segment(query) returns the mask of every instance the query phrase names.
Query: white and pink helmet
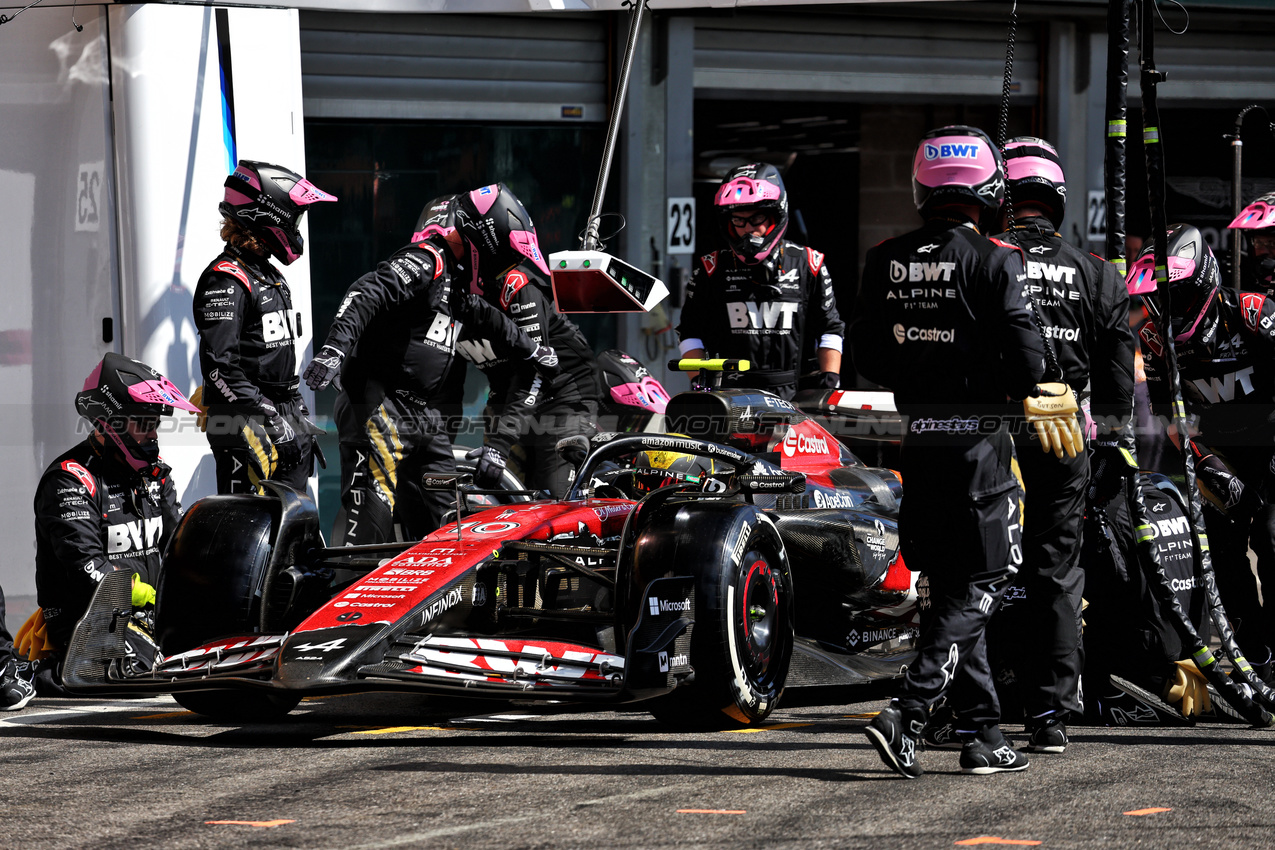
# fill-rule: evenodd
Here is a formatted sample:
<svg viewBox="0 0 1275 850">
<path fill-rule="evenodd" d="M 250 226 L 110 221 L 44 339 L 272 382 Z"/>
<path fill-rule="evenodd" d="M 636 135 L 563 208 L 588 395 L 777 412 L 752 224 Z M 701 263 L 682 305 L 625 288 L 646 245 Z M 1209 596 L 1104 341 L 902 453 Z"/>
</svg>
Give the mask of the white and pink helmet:
<svg viewBox="0 0 1275 850">
<path fill-rule="evenodd" d="M 1166 244 L 1167 275 L 1169 286 L 1171 323 L 1175 342 L 1184 343 L 1209 326 L 1208 317 L 1221 284 L 1221 277 L 1217 262 L 1201 232 L 1192 225 L 1176 224 L 1169 227 Z M 1151 294 L 1157 291 L 1154 238 L 1146 242 L 1140 254 L 1132 264 L 1126 277 L 1126 285 L 1130 294 L 1141 296 L 1149 314 L 1163 332 L 1164 319 L 1160 309 L 1160 299 Z"/>
<path fill-rule="evenodd" d="M 1024 136 L 1012 139 L 1007 143 L 1003 154 L 1007 174 L 1010 199 L 1015 206 L 1031 204 L 1042 208 L 1056 228 L 1061 225 L 1065 213 L 1067 189 L 1059 155 L 1050 143 L 1040 138 Z"/>
<path fill-rule="evenodd" d="M 142 421 L 142 431 L 154 430 L 159 418 L 171 415 L 176 408 L 198 413 L 200 409 L 193 404 L 166 378 L 145 364 L 112 351 L 106 354 L 87 377 L 82 390 L 74 397 L 77 412 L 100 430 L 119 450 L 130 467 L 141 473 L 152 472 L 159 459 L 157 440 L 141 444 L 129 434 L 128 420 Z"/>
<path fill-rule="evenodd" d="M 1231 229 L 1251 231 L 1275 229 L 1275 193 L 1269 193 L 1259 197 L 1246 206 L 1240 213 L 1228 226 Z"/>
<path fill-rule="evenodd" d="M 769 257 L 785 234 L 789 218 L 786 190 L 777 166 L 767 163 L 756 162 L 737 166 L 727 174 L 714 194 L 714 207 L 718 214 L 723 235 L 732 252 L 745 264 L 760 264 Z M 731 216 L 753 211 L 769 213 L 774 222 L 769 230 L 759 235 L 753 234 L 737 235 L 729 220 Z"/>
<path fill-rule="evenodd" d="M 923 137 L 915 153 L 912 172 L 913 195 L 916 208 L 924 215 L 947 205 L 974 205 L 994 213 L 999 209 L 1004 198 L 1005 183 L 1000 153 L 987 135 L 980 129 L 964 125 L 953 125 L 932 130 Z"/>
<path fill-rule="evenodd" d="M 434 236 L 446 236 L 455 230 L 455 211 L 459 195 L 450 194 L 437 197 L 425 205 L 417 221 L 411 241 L 415 243 Z"/>
<path fill-rule="evenodd" d="M 237 222 L 265 244 L 269 253 L 286 266 L 302 256 L 305 244 L 299 230 L 300 219 L 310 204 L 321 202 L 335 202 L 338 198 L 317 188 L 303 177 L 281 166 L 255 161 L 241 160 L 235 170 L 225 181 L 225 198 L 218 208 L 223 215 Z"/>
</svg>

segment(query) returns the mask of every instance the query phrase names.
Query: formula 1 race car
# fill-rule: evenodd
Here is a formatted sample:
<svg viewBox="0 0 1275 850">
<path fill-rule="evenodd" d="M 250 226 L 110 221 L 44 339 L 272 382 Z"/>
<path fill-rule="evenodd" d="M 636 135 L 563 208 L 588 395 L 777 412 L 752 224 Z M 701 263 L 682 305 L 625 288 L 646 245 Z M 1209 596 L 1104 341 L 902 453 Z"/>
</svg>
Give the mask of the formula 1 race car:
<svg viewBox="0 0 1275 850">
<path fill-rule="evenodd" d="M 899 477 L 890 470 L 866 467 L 815 421 L 776 396 L 750 389 L 679 393 L 666 406 L 671 435 L 606 433 L 563 440 L 558 450 L 578 468 L 573 488 L 562 501 L 522 501 L 466 513 L 467 475 L 427 477 L 425 487 L 456 492 L 457 518 L 418 542 L 327 549 L 313 502 L 283 486 L 272 486 L 275 496 L 227 495 L 200 499 L 183 517 L 166 554 L 150 639 L 132 609 L 128 573 L 107 575 L 73 637 L 63 669 L 64 685 L 79 693 L 172 692 L 179 703 L 196 713 L 232 719 L 258 719 L 291 711 L 302 696 L 372 690 L 400 690 L 524 700 L 639 702 L 664 721 L 697 726 L 759 723 L 773 710 L 788 684 L 854 685 L 898 677 L 912 660 L 917 629 L 915 582 L 898 552 Z"/>
</svg>

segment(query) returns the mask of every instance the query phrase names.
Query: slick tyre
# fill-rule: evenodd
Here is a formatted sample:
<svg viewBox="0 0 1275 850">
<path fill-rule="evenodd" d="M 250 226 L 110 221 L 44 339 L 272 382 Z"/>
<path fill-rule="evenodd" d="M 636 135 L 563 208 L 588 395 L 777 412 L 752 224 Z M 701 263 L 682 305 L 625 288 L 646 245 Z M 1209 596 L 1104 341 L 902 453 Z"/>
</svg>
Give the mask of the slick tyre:
<svg viewBox="0 0 1275 850">
<path fill-rule="evenodd" d="M 186 691 L 174 693 L 174 698 L 183 708 L 211 719 L 244 723 L 276 720 L 288 714 L 300 701 L 300 696 L 258 691 L 224 689 L 226 690 Z"/>
<path fill-rule="evenodd" d="M 778 533 L 769 522 L 748 520 L 747 541 L 740 547 L 719 547 L 716 559 L 700 563 L 690 661 L 695 671 L 694 681 L 653 702 L 652 714 L 664 723 L 684 728 L 728 728 L 761 724 L 782 696 L 793 648 L 793 589 L 787 561 Z"/>
</svg>

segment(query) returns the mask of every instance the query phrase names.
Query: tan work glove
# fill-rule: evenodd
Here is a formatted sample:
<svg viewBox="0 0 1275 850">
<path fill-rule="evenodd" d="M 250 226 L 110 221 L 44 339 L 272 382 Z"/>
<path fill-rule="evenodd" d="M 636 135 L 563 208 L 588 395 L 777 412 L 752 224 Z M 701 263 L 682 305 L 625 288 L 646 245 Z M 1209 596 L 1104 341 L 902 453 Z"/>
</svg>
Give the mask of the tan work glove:
<svg viewBox="0 0 1275 850">
<path fill-rule="evenodd" d="M 1027 421 L 1034 424 L 1042 447 L 1042 451 L 1052 451 L 1060 459 L 1065 455 L 1073 458 L 1085 448 L 1077 417 L 1078 407 L 1073 390 L 1066 384 L 1059 381 L 1037 385 L 1036 395 L 1025 398 L 1023 403 Z"/>
<path fill-rule="evenodd" d="M 203 400 L 204 385 L 200 385 L 189 397 L 189 401 L 194 405 L 199 408 L 200 413 L 196 414 L 197 424 L 202 432 L 207 432 L 208 406 Z"/>
<path fill-rule="evenodd" d="M 20 654 L 31 661 L 36 661 L 53 654 L 56 648 L 48 638 L 47 629 L 42 608 L 37 608 L 18 631 L 14 641 L 15 647 Z"/>
<path fill-rule="evenodd" d="M 1165 700 L 1171 704 L 1180 702 L 1179 709 L 1184 718 L 1209 711 L 1211 707 L 1211 699 L 1208 691 L 1206 678 L 1192 660 L 1181 660 L 1175 662 L 1172 679 L 1166 682 L 1164 693 Z"/>
</svg>

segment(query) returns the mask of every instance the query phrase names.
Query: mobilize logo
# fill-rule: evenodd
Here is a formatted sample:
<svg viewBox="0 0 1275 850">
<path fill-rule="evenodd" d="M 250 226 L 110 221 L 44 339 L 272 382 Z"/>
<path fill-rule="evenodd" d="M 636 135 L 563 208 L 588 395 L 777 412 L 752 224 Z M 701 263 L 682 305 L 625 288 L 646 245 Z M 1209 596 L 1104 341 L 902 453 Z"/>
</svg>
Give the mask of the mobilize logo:
<svg viewBox="0 0 1275 850">
<path fill-rule="evenodd" d="M 670 656 L 667 651 L 660 651 L 657 656 L 660 672 L 665 673 L 669 672 L 672 667 L 684 667 L 689 665 L 689 656 L 686 654 Z"/>
<path fill-rule="evenodd" d="M 671 601 L 662 599 L 653 596 L 648 598 L 649 609 L 652 616 L 658 616 L 662 613 L 679 612 L 689 612 L 691 609 L 691 601 L 689 597 L 681 601 Z"/>
<path fill-rule="evenodd" d="M 939 281 L 950 282 L 956 267 L 956 262 L 912 262 L 905 266 L 897 260 L 891 260 L 889 268 L 890 281 L 894 283 L 911 282 L 928 282 Z"/>
<path fill-rule="evenodd" d="M 898 344 L 902 344 L 906 341 L 915 342 L 931 342 L 950 343 L 954 342 L 955 329 L 924 328 L 910 327 L 906 328 L 900 323 L 893 326 L 893 334 Z"/>
</svg>

